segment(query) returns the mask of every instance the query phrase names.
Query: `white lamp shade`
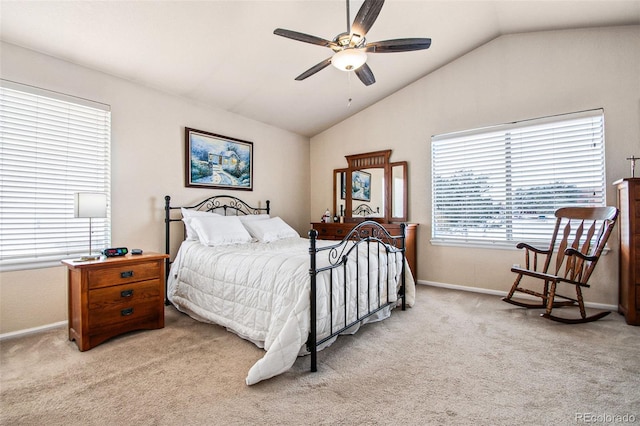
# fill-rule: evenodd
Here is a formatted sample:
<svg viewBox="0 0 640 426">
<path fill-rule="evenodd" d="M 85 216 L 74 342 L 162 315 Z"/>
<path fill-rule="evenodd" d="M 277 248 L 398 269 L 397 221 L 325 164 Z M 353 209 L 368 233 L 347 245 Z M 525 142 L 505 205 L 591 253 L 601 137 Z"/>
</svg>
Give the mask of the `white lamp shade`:
<svg viewBox="0 0 640 426">
<path fill-rule="evenodd" d="M 352 71 L 357 69 L 365 63 L 367 59 L 367 55 L 364 49 L 347 48 L 334 54 L 331 60 L 332 65 L 337 68 L 343 71 Z"/>
<path fill-rule="evenodd" d="M 83 192 L 78 193 L 74 193 L 74 217 L 79 218 L 104 218 L 107 214 L 107 193 Z"/>
</svg>

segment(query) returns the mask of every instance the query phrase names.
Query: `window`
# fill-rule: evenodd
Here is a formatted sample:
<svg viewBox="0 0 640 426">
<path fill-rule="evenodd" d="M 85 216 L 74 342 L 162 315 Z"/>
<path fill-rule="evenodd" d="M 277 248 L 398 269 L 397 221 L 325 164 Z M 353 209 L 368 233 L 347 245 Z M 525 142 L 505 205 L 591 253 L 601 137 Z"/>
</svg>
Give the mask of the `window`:
<svg viewBox="0 0 640 426">
<path fill-rule="evenodd" d="M 0 90 L 0 271 L 37 268 L 59 265 L 59 260 L 89 253 L 89 219 L 74 217 L 74 192 L 105 192 L 110 200 L 110 108 L 105 105 L 7 81 L 1 79 Z M 92 220 L 92 247 L 106 247 L 110 245 L 110 217 Z"/>
<path fill-rule="evenodd" d="M 563 206 L 605 206 L 604 117 L 602 109 L 507 124 L 486 128 L 432 136 L 432 242 L 437 243 L 495 245 L 513 246 L 513 242 L 524 241 L 548 240 L 555 224 L 554 210 Z"/>
</svg>

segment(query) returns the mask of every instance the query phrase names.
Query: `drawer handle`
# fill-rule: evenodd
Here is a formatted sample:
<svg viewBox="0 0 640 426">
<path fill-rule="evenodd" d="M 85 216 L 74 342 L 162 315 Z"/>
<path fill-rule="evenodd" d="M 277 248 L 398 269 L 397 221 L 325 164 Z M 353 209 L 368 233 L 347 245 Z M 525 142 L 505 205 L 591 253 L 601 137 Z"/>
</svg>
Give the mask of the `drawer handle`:
<svg viewBox="0 0 640 426">
<path fill-rule="evenodd" d="M 121 316 L 129 316 L 133 314 L 134 310 L 134 308 L 129 308 L 121 310 Z"/>
<path fill-rule="evenodd" d="M 121 291 L 121 297 L 123 297 L 124 298 L 133 296 L 133 294 L 134 290 L 132 289 L 128 290 Z"/>
<path fill-rule="evenodd" d="M 133 277 L 134 273 L 135 272 L 131 270 L 129 271 L 125 271 L 120 273 L 122 279 L 123 278 L 129 278 Z"/>
<path fill-rule="evenodd" d="M 345 230 L 339 229 L 335 232 L 338 234 L 342 234 L 344 231 Z"/>
</svg>

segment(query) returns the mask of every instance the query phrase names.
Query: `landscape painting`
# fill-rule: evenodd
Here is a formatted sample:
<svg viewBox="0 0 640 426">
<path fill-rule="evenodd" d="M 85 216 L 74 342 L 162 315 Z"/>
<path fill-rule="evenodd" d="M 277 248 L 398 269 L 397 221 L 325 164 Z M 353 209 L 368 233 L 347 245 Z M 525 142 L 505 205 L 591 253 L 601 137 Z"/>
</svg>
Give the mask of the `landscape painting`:
<svg viewBox="0 0 640 426">
<path fill-rule="evenodd" d="M 357 200 L 369 202 L 371 199 L 371 174 L 367 172 L 359 171 L 352 171 L 352 199 Z"/>
<path fill-rule="evenodd" d="M 198 187 L 241 190 L 253 190 L 252 168 L 253 160 L 253 143 L 212 133 L 185 127 L 185 157 L 186 161 L 185 168 L 186 187 Z"/>
</svg>

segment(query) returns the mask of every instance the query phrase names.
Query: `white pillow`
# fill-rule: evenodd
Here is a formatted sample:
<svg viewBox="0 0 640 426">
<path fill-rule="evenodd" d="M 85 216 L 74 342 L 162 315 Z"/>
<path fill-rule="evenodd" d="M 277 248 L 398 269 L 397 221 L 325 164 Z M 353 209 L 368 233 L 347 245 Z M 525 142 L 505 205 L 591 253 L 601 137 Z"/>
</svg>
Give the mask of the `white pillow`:
<svg viewBox="0 0 640 426">
<path fill-rule="evenodd" d="M 300 237 L 297 232 L 279 217 L 269 218 L 271 219 L 249 221 L 242 223 L 253 237 L 257 239 L 261 242 L 270 242 L 285 238 Z"/>
<path fill-rule="evenodd" d="M 211 217 L 215 216 L 217 217 L 221 217 L 221 215 L 212 212 L 181 208 L 181 212 L 183 217 L 183 222 L 185 223 L 186 233 L 186 240 L 195 241 L 199 240 L 197 233 L 185 219 L 191 217 Z"/>
<path fill-rule="evenodd" d="M 238 215 L 239 218 L 241 222 L 245 223 L 249 221 L 262 220 L 268 219 L 271 217 L 267 214 L 252 214 L 248 215 Z"/>
<path fill-rule="evenodd" d="M 237 216 L 221 216 L 198 216 L 188 217 L 184 219 L 195 231 L 199 237 L 200 243 L 209 246 L 226 245 L 230 244 L 251 242 L 252 238 L 240 221 Z"/>
</svg>

